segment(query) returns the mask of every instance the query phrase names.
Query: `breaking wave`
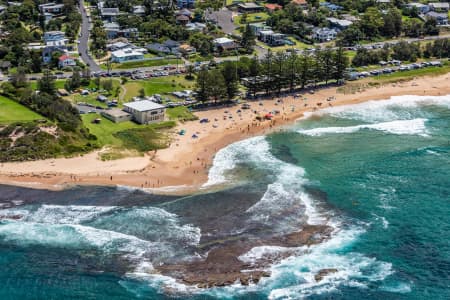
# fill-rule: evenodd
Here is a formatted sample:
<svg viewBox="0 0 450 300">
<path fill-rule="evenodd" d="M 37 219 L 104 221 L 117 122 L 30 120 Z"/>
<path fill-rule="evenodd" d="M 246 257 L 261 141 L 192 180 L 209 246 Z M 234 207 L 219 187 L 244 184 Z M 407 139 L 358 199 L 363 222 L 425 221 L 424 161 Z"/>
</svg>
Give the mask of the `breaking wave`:
<svg viewBox="0 0 450 300">
<path fill-rule="evenodd" d="M 305 135 L 314 136 L 321 136 L 325 134 L 334 134 L 353 133 L 364 129 L 375 130 L 381 131 L 393 134 L 402 135 L 415 135 L 426 136 L 428 135 L 425 124 L 427 120 L 422 118 L 407 120 L 399 120 L 387 122 L 378 123 L 374 124 L 366 124 L 354 126 L 340 127 L 329 127 L 319 128 L 300 130 L 298 132 Z"/>
</svg>

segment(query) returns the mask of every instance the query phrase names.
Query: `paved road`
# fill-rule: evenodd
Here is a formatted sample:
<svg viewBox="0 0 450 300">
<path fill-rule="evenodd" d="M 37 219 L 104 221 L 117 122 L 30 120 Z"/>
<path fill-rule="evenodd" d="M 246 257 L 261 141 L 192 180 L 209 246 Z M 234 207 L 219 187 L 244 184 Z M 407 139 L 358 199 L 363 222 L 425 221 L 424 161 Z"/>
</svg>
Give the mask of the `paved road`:
<svg viewBox="0 0 450 300">
<path fill-rule="evenodd" d="M 231 34 L 236 28 L 232 20 L 232 12 L 226 8 L 222 8 L 221 10 L 217 11 L 212 11 L 208 10 L 205 15 L 208 20 L 210 20 L 220 26 L 222 30 L 225 34 Z"/>
<path fill-rule="evenodd" d="M 90 55 L 88 49 L 88 43 L 90 31 L 90 25 L 89 21 L 83 1 L 80 1 L 79 8 L 82 18 L 81 30 L 80 31 L 81 35 L 79 38 L 78 50 L 81 55 L 81 58 L 86 65 L 93 71 L 96 72 L 101 70 L 100 68 Z"/>
</svg>

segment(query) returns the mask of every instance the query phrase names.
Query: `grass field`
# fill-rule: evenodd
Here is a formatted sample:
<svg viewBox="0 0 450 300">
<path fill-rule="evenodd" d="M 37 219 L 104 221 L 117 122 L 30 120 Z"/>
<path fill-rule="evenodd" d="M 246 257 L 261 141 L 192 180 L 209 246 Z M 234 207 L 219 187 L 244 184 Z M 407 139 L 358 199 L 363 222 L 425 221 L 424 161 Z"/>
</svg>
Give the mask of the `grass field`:
<svg viewBox="0 0 450 300">
<path fill-rule="evenodd" d="M 45 119 L 44 117 L 32 111 L 26 107 L 12 100 L 2 96 L 0 96 L 0 124 L 7 124 L 20 121 L 30 121 L 34 120 Z"/>
<path fill-rule="evenodd" d="M 154 94 L 159 94 L 164 95 L 175 91 L 179 91 L 187 89 L 193 89 L 195 82 L 187 80 L 182 76 L 168 76 L 164 77 L 153 78 L 148 80 L 130 81 L 126 83 L 124 87 L 126 91 L 124 98 L 125 101 L 139 95 L 140 89 L 144 88 L 146 96 L 150 96 Z"/>
<path fill-rule="evenodd" d="M 170 108 L 166 109 L 166 113 L 168 117 L 172 120 L 184 122 L 187 121 L 197 120 L 198 119 L 187 107 L 183 106 L 178 106 L 180 107 Z"/>
<path fill-rule="evenodd" d="M 142 67 L 154 67 L 168 65 L 173 65 L 177 64 L 177 62 L 182 65 L 182 60 L 172 59 L 162 59 L 158 60 L 151 60 L 133 61 L 117 64 L 119 63 L 116 63 L 112 64 L 112 69 L 130 69 Z M 106 70 L 106 65 L 102 64 L 101 68 Z"/>
<path fill-rule="evenodd" d="M 434 76 L 442 75 L 450 72 L 450 64 L 446 64 L 441 67 L 427 67 L 427 68 L 411 70 L 407 71 L 397 72 L 389 74 L 385 74 L 372 78 L 377 81 L 386 82 L 393 82 L 405 79 L 409 79 L 414 77 L 425 76 L 429 75 Z"/>
<path fill-rule="evenodd" d="M 251 13 L 247 14 L 247 21 L 248 23 L 252 23 L 263 22 L 269 18 L 269 17 L 268 13 L 264 12 L 260 12 L 258 13 Z M 239 25 L 245 25 L 240 23 L 241 19 L 242 19 L 242 15 L 241 15 L 234 17 L 234 24 Z"/>
</svg>

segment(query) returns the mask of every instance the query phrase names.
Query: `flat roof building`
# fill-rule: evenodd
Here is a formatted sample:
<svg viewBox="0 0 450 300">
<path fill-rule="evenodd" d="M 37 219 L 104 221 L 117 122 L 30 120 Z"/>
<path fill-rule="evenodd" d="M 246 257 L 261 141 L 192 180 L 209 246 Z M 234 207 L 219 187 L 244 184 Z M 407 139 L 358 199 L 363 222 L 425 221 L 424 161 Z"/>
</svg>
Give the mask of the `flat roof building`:
<svg viewBox="0 0 450 300">
<path fill-rule="evenodd" d="M 124 111 L 125 111 L 133 115 L 133 119 L 138 123 L 142 124 L 146 124 L 160 122 L 164 121 L 165 115 L 165 106 L 159 104 L 148 100 L 140 100 L 142 101 L 129 102 L 124 104 Z"/>
</svg>

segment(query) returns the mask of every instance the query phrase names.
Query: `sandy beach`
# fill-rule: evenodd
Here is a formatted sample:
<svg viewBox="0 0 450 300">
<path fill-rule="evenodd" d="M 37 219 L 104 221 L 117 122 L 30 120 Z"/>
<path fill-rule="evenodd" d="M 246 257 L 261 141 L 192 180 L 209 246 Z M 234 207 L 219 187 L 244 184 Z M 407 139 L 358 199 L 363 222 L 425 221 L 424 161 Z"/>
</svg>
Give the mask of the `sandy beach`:
<svg viewBox="0 0 450 300">
<path fill-rule="evenodd" d="M 140 157 L 132 157 L 110 161 L 101 161 L 98 157 L 99 151 L 73 158 L 61 158 L 36 161 L 0 164 L 0 183 L 27 186 L 35 188 L 58 189 L 73 185 L 85 184 L 96 185 L 121 185 L 169 192 L 171 187 L 182 186 L 177 191 L 194 191 L 207 181 L 209 168 L 216 152 L 220 149 L 232 143 L 252 136 L 266 134 L 272 131 L 279 130 L 285 125 L 292 124 L 306 112 L 333 106 L 359 103 L 370 100 L 388 99 L 392 96 L 407 95 L 450 95 L 450 74 L 439 76 L 418 78 L 405 82 L 367 88 L 358 92 L 345 94 L 337 91 L 337 86 L 316 90 L 314 94 L 303 92 L 298 97 L 290 96 L 249 102 L 251 109 L 242 109 L 238 106 L 195 112 L 199 119 L 208 118 L 210 123 L 202 123 L 195 121 L 180 124 L 172 131 L 173 140 L 169 148 L 152 152 Z M 255 109 L 260 116 L 275 110 L 279 111 L 272 120 L 256 121 Z M 362 85 L 365 81 L 350 82 L 350 85 Z M 176 134 L 182 129 L 186 131 L 185 135 Z M 194 133 L 198 138 L 193 138 Z"/>
</svg>

